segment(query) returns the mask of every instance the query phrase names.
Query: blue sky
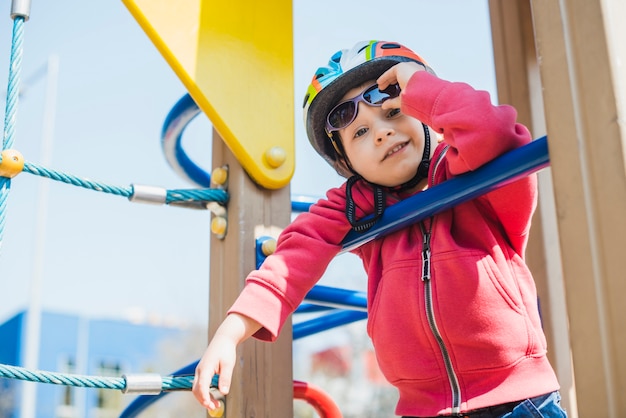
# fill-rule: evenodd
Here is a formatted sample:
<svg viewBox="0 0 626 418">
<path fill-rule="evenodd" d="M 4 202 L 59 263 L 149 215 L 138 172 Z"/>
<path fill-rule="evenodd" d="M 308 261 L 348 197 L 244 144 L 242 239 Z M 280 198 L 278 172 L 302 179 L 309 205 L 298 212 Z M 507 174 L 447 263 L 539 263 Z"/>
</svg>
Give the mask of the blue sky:
<svg viewBox="0 0 626 418">
<path fill-rule="evenodd" d="M 75 187 L 23 173 L 13 179 L 6 216 L 6 226 L 0 250 L 0 322 L 28 305 L 36 260 L 36 244 L 42 236 L 40 300 L 44 309 L 101 317 L 123 317 L 138 311 L 155 320 L 173 320 L 203 324 L 207 322 L 209 267 L 209 213 L 203 211 L 130 203 L 124 198 Z M 53 54 L 60 61 L 50 168 L 115 186 L 126 187 L 133 183 L 159 186 L 170 189 L 195 187 L 182 181 L 166 163 L 160 145 L 160 133 L 165 117 L 186 90 L 120 1 L 32 0 L 31 18 L 25 25 L 22 85 L 26 90 L 19 103 L 17 129 L 14 146 L 30 162 L 41 164 L 42 125 L 46 85 L 44 77 L 34 77 Z M 292 194 L 321 196 L 327 188 L 341 184 L 341 179 L 312 151 L 305 136 L 299 106 L 313 71 L 328 60 L 333 52 L 364 39 L 382 39 L 402 42 L 424 56 L 442 78 L 465 82 L 496 95 L 487 0 L 396 0 L 392 6 L 371 0 L 315 1 L 294 0 L 294 35 L 296 170 L 291 186 Z M 188 127 L 182 143 L 196 163 L 210 170 L 211 153 L 210 124 L 202 114 Z M 0 2 L 0 92 L 3 122 L 13 21 L 9 18 L 10 1 Z M 337 258 L 324 279 L 325 284 L 364 289 L 365 279 L 357 261 L 350 255 Z M 45 228 L 36 228 L 41 182 L 49 182 Z"/>
</svg>

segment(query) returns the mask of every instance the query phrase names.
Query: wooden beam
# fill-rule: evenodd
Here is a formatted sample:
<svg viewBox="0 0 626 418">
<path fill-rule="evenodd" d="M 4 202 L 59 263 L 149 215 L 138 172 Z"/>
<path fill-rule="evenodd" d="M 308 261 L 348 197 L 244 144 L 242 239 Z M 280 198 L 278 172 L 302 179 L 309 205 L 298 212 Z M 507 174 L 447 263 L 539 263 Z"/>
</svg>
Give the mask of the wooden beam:
<svg viewBox="0 0 626 418">
<path fill-rule="evenodd" d="M 534 216 L 526 257 L 536 282 L 543 324 L 548 344 L 548 356 L 557 374 L 561 386 L 562 404 L 570 413 L 570 418 L 575 418 L 576 404 L 564 291 L 556 218 L 555 205 L 552 189 L 552 178 L 550 168 L 539 173 L 539 197 L 538 208 Z M 529 0 L 512 0 L 504 2 L 497 0 L 489 0 L 490 11 L 499 103 L 512 104 L 518 111 L 518 120 L 529 128 L 536 139 L 546 134 L 542 89 L 536 53 L 531 10 Z"/>
<path fill-rule="evenodd" d="M 255 268 L 255 239 L 260 236 L 270 236 L 277 237 L 278 231 L 290 222 L 291 207 L 289 186 L 275 191 L 263 189 L 253 182 L 221 139 L 218 133 L 214 130 L 212 158 L 214 167 L 229 166 L 228 188 L 230 199 L 228 206 L 228 230 L 224 240 L 212 235 L 210 244 L 209 337 L 213 335 L 230 307 L 243 288 L 247 274 Z M 261 417 L 293 416 L 292 337 L 291 321 L 284 326 L 279 340 L 273 343 L 266 343 L 251 339 L 242 344 L 238 351 L 238 359 L 227 401 L 226 416 L 231 418 L 240 417 Z"/>
<path fill-rule="evenodd" d="M 625 22 L 623 0 L 580 0 L 560 1 L 532 0 L 532 10 L 542 83 L 562 257 L 579 414 L 583 417 L 619 417 L 626 414 L 626 336 L 623 325 L 626 314 L 625 294 L 626 248 L 626 180 L 624 158 L 624 134 L 619 122 L 625 118 L 616 94 L 626 81 L 623 68 L 620 64 L 610 36 L 617 27 L 607 22 Z M 617 10 L 622 16 L 610 15 Z"/>
</svg>

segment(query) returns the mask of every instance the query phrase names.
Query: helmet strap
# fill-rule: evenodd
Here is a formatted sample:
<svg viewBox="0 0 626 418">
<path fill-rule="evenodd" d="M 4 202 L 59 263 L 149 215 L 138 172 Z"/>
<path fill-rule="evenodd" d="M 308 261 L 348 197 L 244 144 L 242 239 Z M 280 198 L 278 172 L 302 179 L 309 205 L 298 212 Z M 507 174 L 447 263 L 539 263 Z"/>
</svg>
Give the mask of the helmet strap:
<svg viewBox="0 0 626 418">
<path fill-rule="evenodd" d="M 374 218 L 367 218 L 357 221 L 356 218 L 356 206 L 352 195 L 352 191 L 354 184 L 363 178 L 357 174 L 348 179 L 346 187 L 346 203 L 345 214 L 355 232 L 364 232 L 370 229 L 380 218 L 384 212 L 386 207 L 386 200 L 384 188 L 376 184 L 372 184 L 374 197 Z"/>
</svg>

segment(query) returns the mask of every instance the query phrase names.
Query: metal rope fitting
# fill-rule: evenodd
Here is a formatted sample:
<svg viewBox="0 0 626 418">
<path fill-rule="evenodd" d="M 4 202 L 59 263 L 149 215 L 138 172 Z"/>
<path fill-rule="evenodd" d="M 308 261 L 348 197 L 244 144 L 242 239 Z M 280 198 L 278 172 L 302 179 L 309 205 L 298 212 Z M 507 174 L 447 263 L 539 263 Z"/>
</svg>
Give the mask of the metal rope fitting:
<svg viewBox="0 0 626 418">
<path fill-rule="evenodd" d="M 165 204 L 167 199 L 167 190 L 163 188 L 154 186 L 138 185 L 132 184 L 133 194 L 128 198 L 132 202 L 146 203 L 153 204 Z"/>
<path fill-rule="evenodd" d="M 162 387 L 163 383 L 162 378 L 159 374 L 137 374 L 135 375 L 124 375 L 122 376 L 125 382 L 125 387 L 122 391 L 122 393 L 140 394 L 147 395 L 159 395 L 162 391 Z"/>
<path fill-rule="evenodd" d="M 29 18 L 30 10 L 30 0 L 13 0 L 11 10 L 11 17 L 13 20 L 17 17 L 23 17 L 26 22 Z"/>
</svg>

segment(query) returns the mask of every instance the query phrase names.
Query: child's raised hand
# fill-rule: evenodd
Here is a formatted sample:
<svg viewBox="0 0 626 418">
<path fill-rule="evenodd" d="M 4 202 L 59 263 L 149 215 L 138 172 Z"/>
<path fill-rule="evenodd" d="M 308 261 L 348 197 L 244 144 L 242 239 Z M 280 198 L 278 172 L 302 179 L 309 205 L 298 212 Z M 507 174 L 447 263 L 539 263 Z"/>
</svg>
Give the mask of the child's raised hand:
<svg viewBox="0 0 626 418">
<path fill-rule="evenodd" d="M 389 85 L 398 84 L 403 91 L 414 73 L 418 71 L 425 71 L 425 67 L 417 62 L 402 62 L 393 66 L 385 72 L 377 79 L 377 83 L 380 90 L 385 90 Z M 400 108 L 401 98 L 397 96 L 397 98 L 387 100 L 383 104 L 383 108 Z"/>
</svg>

